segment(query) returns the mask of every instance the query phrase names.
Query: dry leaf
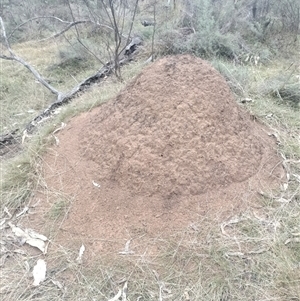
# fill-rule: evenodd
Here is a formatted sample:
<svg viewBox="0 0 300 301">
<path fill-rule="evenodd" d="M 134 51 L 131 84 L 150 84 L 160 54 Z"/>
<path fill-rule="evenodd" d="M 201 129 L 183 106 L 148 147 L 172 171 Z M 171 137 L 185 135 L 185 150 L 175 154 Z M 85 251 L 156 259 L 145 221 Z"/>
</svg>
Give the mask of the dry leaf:
<svg viewBox="0 0 300 301">
<path fill-rule="evenodd" d="M 21 249 L 16 249 L 12 252 L 15 253 L 23 255 L 27 255 L 25 251 Z"/>
<path fill-rule="evenodd" d="M 54 134 L 58 132 L 67 126 L 66 125 L 66 124 L 62 122 L 60 127 L 54 130 L 52 133 L 54 137 L 56 142 L 56 145 L 59 145 L 59 141 L 60 142 L 57 136 L 54 135 Z"/>
<path fill-rule="evenodd" d="M 83 243 L 79 251 L 79 254 L 76 260 L 78 263 L 82 263 L 82 257 L 85 250 L 85 245 L 84 247 Z"/>
<path fill-rule="evenodd" d="M 55 139 L 55 144 L 58 146 L 60 142 L 57 136 L 53 135 L 53 136 Z"/>
<path fill-rule="evenodd" d="M 289 200 L 288 200 L 282 197 L 283 198 L 275 199 L 276 202 L 283 203 L 288 203 L 291 201 Z"/>
<path fill-rule="evenodd" d="M 45 242 L 39 239 L 29 238 L 27 238 L 25 242 L 30 245 L 37 248 L 42 252 L 45 254 L 46 254 L 46 246 Z"/>
<path fill-rule="evenodd" d="M 127 281 L 126 281 L 123 286 L 122 291 L 122 301 L 126 301 L 127 299 Z"/>
<path fill-rule="evenodd" d="M 10 223 L 8 223 L 12 230 L 12 231 L 15 235 L 16 236 L 21 239 L 21 243 L 26 243 L 32 246 L 37 248 L 43 252 L 45 255 L 47 252 L 47 246 L 45 242 L 48 240 L 46 236 L 39 234 L 33 231 L 34 230 L 27 229 L 24 231 L 20 228 Z"/>
<path fill-rule="evenodd" d="M 52 134 L 54 134 L 58 132 L 67 126 L 66 125 L 64 122 L 62 122 L 60 127 L 54 130 Z"/>
<path fill-rule="evenodd" d="M 22 144 L 24 144 L 26 138 L 30 138 L 30 134 L 29 136 L 27 130 L 24 130 L 22 137 Z"/>
<path fill-rule="evenodd" d="M 184 293 L 185 300 L 188 301 L 190 300 L 189 294 L 186 290 Z"/>
<path fill-rule="evenodd" d="M 294 238 L 291 238 L 286 240 L 284 244 L 286 245 L 292 242 L 300 242 L 300 238 L 296 238 L 298 237 Z"/>
<path fill-rule="evenodd" d="M 25 206 L 23 210 L 21 212 L 16 215 L 16 217 L 18 217 L 26 213 L 29 209 L 29 207 Z"/>
<path fill-rule="evenodd" d="M 244 256 L 244 253 L 240 252 L 229 252 L 225 253 L 226 258 L 227 257 L 232 256 L 238 256 L 239 257 Z"/>
<path fill-rule="evenodd" d="M 46 262 L 44 260 L 40 259 L 39 259 L 33 269 L 33 274 L 34 280 L 33 284 L 34 286 L 38 286 L 39 284 L 45 280 L 46 276 Z"/>
<path fill-rule="evenodd" d="M 47 237 L 43 235 L 38 233 L 31 229 L 25 229 L 25 231 L 31 238 L 38 239 L 45 241 L 49 240 L 48 239 Z"/>
<path fill-rule="evenodd" d="M 300 232 L 298 233 L 290 233 L 294 236 L 300 236 Z"/>
<path fill-rule="evenodd" d="M 51 282 L 55 285 L 61 290 L 63 290 L 63 286 L 59 281 L 51 279 Z"/>
<path fill-rule="evenodd" d="M 293 174 L 293 175 L 296 179 L 299 183 L 300 181 L 300 176 L 296 174 Z"/>
<path fill-rule="evenodd" d="M 25 261 L 24 262 L 24 266 L 27 273 L 31 272 L 30 271 L 30 266 L 27 260 Z"/>
<path fill-rule="evenodd" d="M 92 181 L 93 185 L 96 187 L 100 188 L 101 187 L 100 184 L 99 184 L 94 181 Z"/>
<path fill-rule="evenodd" d="M 9 212 L 6 206 L 4 207 L 4 211 L 8 216 L 10 219 L 12 216 L 10 212 Z"/>
<path fill-rule="evenodd" d="M 21 238 L 23 237 L 27 237 L 27 234 L 21 229 L 10 223 L 7 224 L 11 227 L 12 231 L 15 235 L 16 236 Z"/>
<path fill-rule="evenodd" d="M 230 237 L 230 236 L 225 230 L 226 227 L 233 224 L 236 224 L 246 219 L 242 218 L 233 218 L 227 222 L 223 222 L 220 226 L 222 234 L 227 236 Z"/>
<path fill-rule="evenodd" d="M 128 240 L 125 245 L 124 251 L 119 252 L 119 254 L 123 255 L 127 255 L 134 254 L 134 253 L 135 252 L 130 250 L 130 246 L 131 240 Z"/>
</svg>

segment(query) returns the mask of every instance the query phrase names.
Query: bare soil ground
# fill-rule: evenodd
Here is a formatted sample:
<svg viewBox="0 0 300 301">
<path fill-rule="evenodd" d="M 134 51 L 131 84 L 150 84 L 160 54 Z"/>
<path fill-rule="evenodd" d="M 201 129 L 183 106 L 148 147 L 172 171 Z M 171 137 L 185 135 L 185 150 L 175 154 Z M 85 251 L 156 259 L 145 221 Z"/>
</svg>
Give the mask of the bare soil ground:
<svg viewBox="0 0 300 301">
<path fill-rule="evenodd" d="M 258 192 L 276 189 L 284 176 L 279 157 L 276 152 L 276 142 L 268 134 L 273 132 L 257 122 L 237 104 L 223 77 L 205 61 L 186 55 L 164 58 L 150 65 L 125 89 L 115 98 L 90 112 L 74 117 L 58 135 L 59 145 L 51 147 L 43 159 L 44 182 L 32 203 L 40 200 L 35 214 L 28 217 L 30 227 L 45 234 L 51 229 L 48 212 L 61 199 L 67 199 L 71 204 L 63 219 L 56 220 L 56 232 L 53 242 L 78 249 L 81 243 L 85 243 L 89 259 L 103 253 L 121 251 L 127 240 L 132 239 L 131 249 L 137 251 L 141 242 L 154 237 L 170 235 L 175 231 L 184 229 L 200 216 L 218 213 L 224 217 L 227 213 L 254 202 Z"/>
</svg>

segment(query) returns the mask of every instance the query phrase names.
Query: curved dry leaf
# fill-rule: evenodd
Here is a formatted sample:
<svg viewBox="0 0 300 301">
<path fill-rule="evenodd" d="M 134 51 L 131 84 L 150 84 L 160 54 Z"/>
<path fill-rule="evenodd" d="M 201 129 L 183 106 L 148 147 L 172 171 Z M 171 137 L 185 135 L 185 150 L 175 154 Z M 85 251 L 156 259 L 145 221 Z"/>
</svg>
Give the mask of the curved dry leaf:
<svg viewBox="0 0 300 301">
<path fill-rule="evenodd" d="M 39 239 L 31 238 L 27 238 L 25 242 L 30 245 L 37 248 L 42 252 L 45 254 L 46 254 L 46 245 L 44 241 Z"/>
<path fill-rule="evenodd" d="M 67 126 L 66 125 L 63 121 L 61 124 L 61 126 L 54 130 L 52 134 L 54 134 L 58 132 Z"/>
<path fill-rule="evenodd" d="M 300 232 L 296 233 L 290 233 L 294 236 L 300 236 Z"/>
<path fill-rule="evenodd" d="M 284 244 L 286 245 L 292 242 L 300 242 L 300 238 L 296 237 L 295 238 L 291 238 L 286 240 Z"/>
<path fill-rule="evenodd" d="M 95 187 L 100 188 L 101 187 L 100 184 L 99 184 L 94 181 L 92 181 L 92 183 Z"/>
</svg>

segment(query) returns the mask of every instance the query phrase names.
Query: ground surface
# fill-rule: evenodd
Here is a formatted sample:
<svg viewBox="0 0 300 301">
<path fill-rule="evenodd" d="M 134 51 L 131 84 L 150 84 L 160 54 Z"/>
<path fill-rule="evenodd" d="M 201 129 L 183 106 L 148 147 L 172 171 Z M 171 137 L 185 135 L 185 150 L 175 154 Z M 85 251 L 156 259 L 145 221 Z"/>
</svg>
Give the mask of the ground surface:
<svg viewBox="0 0 300 301">
<path fill-rule="evenodd" d="M 70 208 L 62 219 L 56 220 L 56 233 L 52 241 L 79 249 L 81 243 L 85 243 L 89 259 L 108 250 L 114 253 L 122 250 L 127 240 L 132 239 L 131 247 L 134 251 L 138 250 L 140 241 L 155 237 L 168 235 L 174 231 L 187 227 L 200 216 L 217 213 L 225 216 L 226 212 L 240 208 L 246 203 L 253 203 L 258 192 L 278 188 L 284 174 L 277 154 L 275 141 L 268 135 L 271 131 L 258 123 L 236 103 L 224 79 L 206 62 L 200 59 L 185 55 L 164 58 L 147 67 L 118 97 L 89 112 L 72 119 L 58 135 L 59 145 L 50 148 L 43 162 L 44 183 L 32 202 L 40 201 L 35 209 L 37 214 L 30 216 L 29 224 L 34 229 L 45 234 L 50 229 L 48 211 L 61 201 L 68 200 L 67 204 Z"/>
</svg>

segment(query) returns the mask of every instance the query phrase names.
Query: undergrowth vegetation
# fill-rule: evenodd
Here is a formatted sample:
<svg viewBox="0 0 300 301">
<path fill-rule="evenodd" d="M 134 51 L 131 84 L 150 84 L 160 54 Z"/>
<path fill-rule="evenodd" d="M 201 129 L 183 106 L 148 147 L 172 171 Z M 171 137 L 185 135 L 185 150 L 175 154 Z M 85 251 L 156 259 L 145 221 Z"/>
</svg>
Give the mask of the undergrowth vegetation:
<svg viewBox="0 0 300 301">
<path fill-rule="evenodd" d="M 122 67 L 122 82 L 113 76 L 87 90 L 37 128 L 36 132 L 29 137 L 24 137 L 24 141 L 11 158 L 5 155 L 1 157 L 1 215 L 0 284 L 0 295 L 3 300 L 113 300 L 124 284 L 128 285 L 125 300 L 154 300 L 263 301 L 267 300 L 300 301 L 300 122 L 299 113 L 300 99 L 298 54 L 299 24 L 299 5 L 297 1 L 259 1 L 227 1 L 188 0 L 169 2 L 169 7 L 164 4 L 145 1 L 140 5 L 133 33 L 143 37 L 144 45 L 139 60 Z M 40 255 L 32 254 L 32 250 L 23 248 L 22 243 L 4 235 L 8 221 L 18 223 L 17 213 L 30 204 L 30 196 L 38 194 L 41 186 L 45 187 L 40 164 L 49 145 L 55 143 L 54 130 L 74 116 L 87 111 L 114 97 L 143 67 L 145 61 L 151 54 L 153 26 L 143 27 L 139 21 L 155 19 L 154 56 L 184 53 L 188 52 L 210 60 L 212 64 L 226 79 L 241 106 L 246 107 L 256 119 L 267 125 L 269 132 L 276 140 L 287 176 L 287 182 L 271 195 L 263 193 L 256 204 L 248 204 L 247 209 L 238 213 L 234 212 L 226 219 L 215 214 L 215 218 L 200 217 L 191 223 L 189 227 L 169 238 L 157 237 L 144 242 L 139 248 L 142 252 L 123 256 L 103 253 L 96 263 L 81 264 L 76 260 L 79 251 L 55 243 L 51 246 L 55 251 L 45 256 L 48 266 L 47 277 L 41 286 L 32 287 L 32 269 Z M 44 22 L 38 18 L 20 27 L 11 38 L 12 47 L 16 53 L 32 64 L 52 84 L 61 90 L 67 92 L 102 66 L 98 58 L 105 62 L 111 58 L 108 44 L 102 39 L 103 31 L 99 26 L 78 29 L 82 35 L 80 40 L 88 49 L 80 44 L 76 30 L 54 39 L 40 41 L 63 29 L 55 20 L 45 18 Z M 31 73 L 18 63 L 1 59 L 1 116 L 0 133 L 7 133 L 17 128 L 21 128 L 54 100 L 54 96 L 32 77 Z M 60 18 L 72 21 L 69 11 L 57 1 L 38 1 L 30 0 L 26 5 L 21 3 L 12 7 L 9 1 L 3 1 L 2 5 L 8 33 L 28 19 L 37 17 L 42 8 Z M 68 196 L 61 195 L 45 215 L 54 222 L 47 235 L 55 239 L 56 227 L 67 215 L 72 203 Z M 95 20 L 97 16 L 79 1 L 73 1 L 74 14 L 82 19 L 89 18 Z M 159 246 L 154 256 L 150 250 Z M 14 15 L 8 13 L 11 8 Z"/>
</svg>

